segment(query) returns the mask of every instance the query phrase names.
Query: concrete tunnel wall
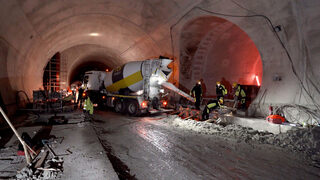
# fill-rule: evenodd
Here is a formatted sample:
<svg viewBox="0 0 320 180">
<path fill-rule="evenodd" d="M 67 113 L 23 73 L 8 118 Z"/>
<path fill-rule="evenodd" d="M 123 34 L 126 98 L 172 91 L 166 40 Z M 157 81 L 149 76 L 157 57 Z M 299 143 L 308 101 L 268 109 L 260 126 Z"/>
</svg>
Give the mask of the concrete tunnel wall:
<svg viewBox="0 0 320 180">
<path fill-rule="evenodd" d="M 258 96 L 249 108 L 249 114 L 264 115 L 268 114 L 268 105 L 298 104 L 307 106 L 318 109 L 319 89 L 319 76 L 314 76 L 311 68 L 313 63 L 318 67 L 316 60 L 307 55 L 317 54 L 318 45 L 308 40 L 308 45 L 305 40 L 312 36 L 318 38 L 319 34 L 314 32 L 319 26 L 317 19 L 320 15 L 314 11 L 319 8 L 319 3 L 315 1 L 302 2 L 284 1 L 275 3 L 277 5 L 268 8 L 267 2 L 263 2 L 262 4 L 248 3 L 237 4 L 233 3 L 229 4 L 225 2 L 217 1 L 214 5 L 209 2 L 202 3 L 200 7 L 219 13 L 242 15 L 261 14 L 265 15 L 270 18 L 274 25 L 281 25 L 282 31 L 278 32 L 280 38 L 284 44 L 292 58 L 292 64 L 289 60 L 284 50 L 276 36 L 274 35 L 273 30 L 265 19 L 260 17 L 252 17 L 252 18 L 224 16 L 220 14 L 212 14 L 195 7 L 193 10 L 188 12 L 180 22 L 175 26 L 174 37 L 179 36 L 180 38 L 183 31 L 184 25 L 200 17 L 211 15 L 223 18 L 239 26 L 251 39 L 259 50 L 263 65 L 263 74 L 262 85 Z M 176 48 L 174 53 L 181 56 L 180 52 L 181 48 Z M 176 39 L 175 46 L 179 46 L 180 39 Z M 275 77 L 281 77 L 281 81 L 277 81 Z M 305 13 L 308 11 L 313 12 L 306 15 L 301 12 Z M 305 76 L 309 76 L 309 80 L 305 81 Z M 292 65 L 297 75 L 293 74 Z M 313 47 L 312 54 L 309 47 Z M 306 94 L 304 88 L 308 89 Z M 313 21 L 313 24 L 308 24 Z"/>
<path fill-rule="evenodd" d="M 260 53 L 263 66 L 263 76 L 261 89 L 256 100 L 251 106 L 252 113 L 260 114 L 265 112 L 268 104 L 301 104 L 313 107 L 314 103 L 309 97 L 310 94 L 316 101 L 320 100 L 318 91 L 320 74 L 317 70 L 320 65 L 317 61 L 320 55 L 320 44 L 316 39 L 320 38 L 319 27 L 319 12 L 320 2 L 316 0 L 300 1 L 293 1 L 287 0 L 274 2 L 261 0 L 237 1 L 238 5 L 232 1 L 212 0 L 196 1 L 192 0 L 178 1 L 149 1 L 145 0 L 133 1 L 121 1 L 103 0 L 87 1 L 83 0 L 57 1 L 22 1 L 16 0 L 8 1 L 0 0 L 0 10 L 1 64 L 6 65 L 1 68 L 1 93 L 6 105 L 15 104 L 15 91 L 24 90 L 30 95 L 32 90 L 40 88 L 42 84 L 43 69 L 51 57 L 57 52 L 68 52 L 71 48 L 89 44 L 107 49 L 104 55 L 109 55 L 106 59 L 114 60 L 115 65 L 134 60 L 141 60 L 162 55 L 175 57 L 173 81 L 180 83 L 179 69 L 180 63 L 180 40 L 183 27 L 191 21 L 204 16 L 214 16 L 222 18 L 236 25 L 248 35 L 256 46 Z M 201 7 L 207 10 L 221 13 L 242 15 L 263 14 L 270 18 L 274 25 L 281 25 L 282 30 L 278 33 L 292 57 L 293 63 L 299 77 L 303 82 L 305 86 L 309 86 L 309 95 L 307 95 L 291 69 L 291 64 L 287 56 L 266 20 L 260 17 L 247 18 L 231 17 L 208 13 L 195 7 Z M 68 64 L 73 64 L 97 53 L 93 47 L 74 50 L 82 53 L 82 58 L 77 58 L 70 50 Z M 275 76 L 280 76 L 283 80 L 277 81 L 273 80 Z M 170 29 L 172 29 L 173 53 L 172 52 Z M 89 36 L 91 32 L 99 33 L 99 36 Z"/>
<path fill-rule="evenodd" d="M 258 50 L 253 42 L 248 35 L 237 26 L 224 19 L 210 16 L 203 17 L 200 17 L 185 25 L 181 34 L 180 43 L 180 84 L 182 84 L 189 89 L 192 88 L 197 80 L 201 79 L 203 83 L 204 95 L 206 97 L 215 95 L 215 86 L 217 81 L 220 81 L 228 89 L 229 93 L 232 92 L 232 83 L 235 82 L 245 85 L 257 85 L 256 76 L 257 76 L 260 83 L 262 78 L 262 61 Z"/>
</svg>

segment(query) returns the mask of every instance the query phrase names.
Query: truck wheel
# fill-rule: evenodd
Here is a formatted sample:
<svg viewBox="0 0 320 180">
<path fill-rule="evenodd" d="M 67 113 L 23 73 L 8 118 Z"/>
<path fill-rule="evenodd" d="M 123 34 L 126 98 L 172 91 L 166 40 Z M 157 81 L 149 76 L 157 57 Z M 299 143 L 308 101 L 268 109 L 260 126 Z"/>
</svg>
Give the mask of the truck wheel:
<svg viewBox="0 0 320 180">
<path fill-rule="evenodd" d="M 124 112 L 124 103 L 119 100 L 117 100 L 116 102 L 115 100 L 114 107 L 115 112 L 119 113 Z"/>
<path fill-rule="evenodd" d="M 138 103 L 135 101 L 130 101 L 127 107 L 127 111 L 130 116 L 137 116 L 141 113 L 139 113 L 140 111 Z"/>
</svg>

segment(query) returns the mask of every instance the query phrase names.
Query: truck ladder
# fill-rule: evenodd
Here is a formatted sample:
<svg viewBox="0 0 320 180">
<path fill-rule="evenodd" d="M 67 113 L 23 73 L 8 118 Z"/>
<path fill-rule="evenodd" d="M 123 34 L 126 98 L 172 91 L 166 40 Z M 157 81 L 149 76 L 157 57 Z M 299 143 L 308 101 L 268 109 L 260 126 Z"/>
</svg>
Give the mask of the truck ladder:
<svg viewBox="0 0 320 180">
<path fill-rule="evenodd" d="M 149 98 L 150 84 L 150 79 L 152 71 L 151 66 L 151 62 L 149 61 L 145 61 L 143 65 L 144 76 L 143 81 L 143 89 L 144 99 L 148 99 Z"/>
</svg>

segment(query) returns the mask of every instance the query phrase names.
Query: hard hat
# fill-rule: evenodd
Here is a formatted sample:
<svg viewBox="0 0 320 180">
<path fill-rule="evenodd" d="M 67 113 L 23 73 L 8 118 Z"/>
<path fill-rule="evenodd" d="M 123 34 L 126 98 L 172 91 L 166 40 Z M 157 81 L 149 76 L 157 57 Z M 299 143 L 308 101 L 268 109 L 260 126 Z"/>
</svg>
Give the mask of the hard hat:
<svg viewBox="0 0 320 180">
<path fill-rule="evenodd" d="M 217 81 L 216 83 L 217 85 L 222 83 L 219 82 L 221 81 Z"/>
<path fill-rule="evenodd" d="M 196 82 L 199 84 L 201 84 L 201 81 L 199 80 Z"/>
<path fill-rule="evenodd" d="M 232 86 L 232 87 L 236 87 L 237 85 L 237 83 L 235 81 Z"/>
</svg>

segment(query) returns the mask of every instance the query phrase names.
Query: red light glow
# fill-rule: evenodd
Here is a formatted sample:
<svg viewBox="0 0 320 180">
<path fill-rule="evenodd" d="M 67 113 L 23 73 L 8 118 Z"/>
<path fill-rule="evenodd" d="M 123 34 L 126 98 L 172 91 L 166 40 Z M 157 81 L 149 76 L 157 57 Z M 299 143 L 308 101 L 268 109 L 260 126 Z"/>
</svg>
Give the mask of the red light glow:
<svg viewBox="0 0 320 180">
<path fill-rule="evenodd" d="M 141 104 L 142 109 L 143 108 L 147 108 L 147 102 L 145 101 L 144 100 Z"/>
<path fill-rule="evenodd" d="M 167 101 L 163 101 L 163 106 L 166 106 L 167 105 Z"/>
<path fill-rule="evenodd" d="M 255 76 L 257 83 L 257 85 L 260 86 L 260 84 L 258 76 L 257 75 Z"/>
<path fill-rule="evenodd" d="M 106 96 L 102 96 L 102 99 L 106 99 Z"/>
</svg>

